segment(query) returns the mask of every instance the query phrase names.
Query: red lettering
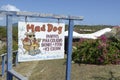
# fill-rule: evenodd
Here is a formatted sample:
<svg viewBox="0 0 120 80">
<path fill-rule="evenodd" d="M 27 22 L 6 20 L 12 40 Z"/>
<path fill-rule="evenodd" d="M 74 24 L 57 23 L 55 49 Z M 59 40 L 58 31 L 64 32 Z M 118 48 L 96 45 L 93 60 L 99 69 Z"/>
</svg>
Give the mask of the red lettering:
<svg viewBox="0 0 120 80">
<path fill-rule="evenodd" d="M 58 27 L 58 34 L 61 34 L 62 32 L 62 27 L 60 27 L 62 26 Z"/>
<path fill-rule="evenodd" d="M 35 29 L 36 32 L 40 32 L 40 26 L 36 26 Z"/>
<path fill-rule="evenodd" d="M 51 32 L 53 28 L 53 25 L 51 24 L 47 24 L 48 28 L 48 32 Z"/>
<path fill-rule="evenodd" d="M 45 31 L 45 26 L 44 24 L 41 28 L 41 31 Z"/>
<path fill-rule="evenodd" d="M 54 27 L 53 30 L 54 32 L 57 31 L 57 27 Z"/>
<path fill-rule="evenodd" d="M 31 24 L 27 24 L 27 31 L 28 33 L 30 29 L 32 32 L 34 32 L 34 25 L 33 24 L 29 25 Z"/>
</svg>

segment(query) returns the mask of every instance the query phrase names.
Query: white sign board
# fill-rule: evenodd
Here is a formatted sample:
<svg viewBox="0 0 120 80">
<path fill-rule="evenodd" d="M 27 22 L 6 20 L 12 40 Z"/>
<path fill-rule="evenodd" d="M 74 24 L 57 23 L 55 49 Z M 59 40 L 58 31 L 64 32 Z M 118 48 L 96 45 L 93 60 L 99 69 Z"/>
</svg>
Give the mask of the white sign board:
<svg viewBox="0 0 120 80">
<path fill-rule="evenodd" d="M 64 32 L 65 24 L 63 23 L 48 23 L 32 22 L 19 22 L 18 25 L 18 61 L 21 62 L 27 61 L 42 60 L 56 59 L 60 59 L 64 58 Z"/>
</svg>

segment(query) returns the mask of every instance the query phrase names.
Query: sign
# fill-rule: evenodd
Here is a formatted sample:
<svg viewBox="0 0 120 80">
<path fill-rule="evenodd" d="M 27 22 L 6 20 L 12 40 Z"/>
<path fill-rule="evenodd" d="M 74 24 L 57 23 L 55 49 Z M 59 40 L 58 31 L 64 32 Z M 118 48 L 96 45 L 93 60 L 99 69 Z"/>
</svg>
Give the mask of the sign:
<svg viewBox="0 0 120 80">
<path fill-rule="evenodd" d="M 19 22 L 18 25 L 18 61 L 21 62 L 27 61 L 42 60 L 56 59 L 60 59 L 64 58 L 64 30 L 65 24 L 63 23 L 48 23 L 32 22 Z"/>
</svg>

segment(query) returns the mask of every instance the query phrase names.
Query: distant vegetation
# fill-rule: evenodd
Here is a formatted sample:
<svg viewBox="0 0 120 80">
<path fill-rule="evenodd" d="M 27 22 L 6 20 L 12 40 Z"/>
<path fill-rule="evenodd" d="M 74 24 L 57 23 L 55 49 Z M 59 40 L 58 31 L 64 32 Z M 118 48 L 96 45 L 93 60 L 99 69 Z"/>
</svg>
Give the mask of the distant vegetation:
<svg viewBox="0 0 120 80">
<path fill-rule="evenodd" d="M 110 28 L 114 27 L 110 25 L 75 25 L 74 27 L 74 31 L 78 32 L 79 33 L 92 33 L 101 29 L 109 27 Z M 80 31 L 80 29 L 85 29 L 83 30 L 87 29 L 85 30 L 92 30 L 90 31 Z M 68 26 L 67 24 L 65 30 L 68 30 Z"/>
<path fill-rule="evenodd" d="M 18 27 L 14 26 L 13 29 L 13 50 L 17 50 L 18 48 Z M 7 35 L 6 32 L 6 27 L 0 27 L 0 39 L 2 42 L 6 42 L 7 38 L 6 40 Z M 6 48 L 7 50 L 6 46 L 7 45 L 3 46 L 4 47 L 0 50 L 0 54 L 6 53 Z"/>
<path fill-rule="evenodd" d="M 0 27 L 0 39 L 5 38 L 6 38 L 6 27 Z"/>
</svg>

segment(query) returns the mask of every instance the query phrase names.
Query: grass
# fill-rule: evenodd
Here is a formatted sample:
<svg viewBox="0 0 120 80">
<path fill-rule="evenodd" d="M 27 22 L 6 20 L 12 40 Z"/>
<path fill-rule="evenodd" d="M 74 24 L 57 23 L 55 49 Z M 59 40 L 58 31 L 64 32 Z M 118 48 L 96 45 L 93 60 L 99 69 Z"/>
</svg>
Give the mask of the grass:
<svg viewBox="0 0 120 80">
<path fill-rule="evenodd" d="M 54 60 L 38 61 L 26 62 L 18 64 L 18 66 L 13 68 L 15 69 L 15 70 L 25 76 L 29 78 L 29 80 L 65 80 L 66 68 L 66 59 L 62 59 L 60 60 Z M 72 80 L 120 80 L 120 65 L 98 65 L 82 64 L 72 64 L 71 79 Z M 0 80 L 5 80 L 5 77 L 4 79 L 0 77 Z"/>
</svg>

